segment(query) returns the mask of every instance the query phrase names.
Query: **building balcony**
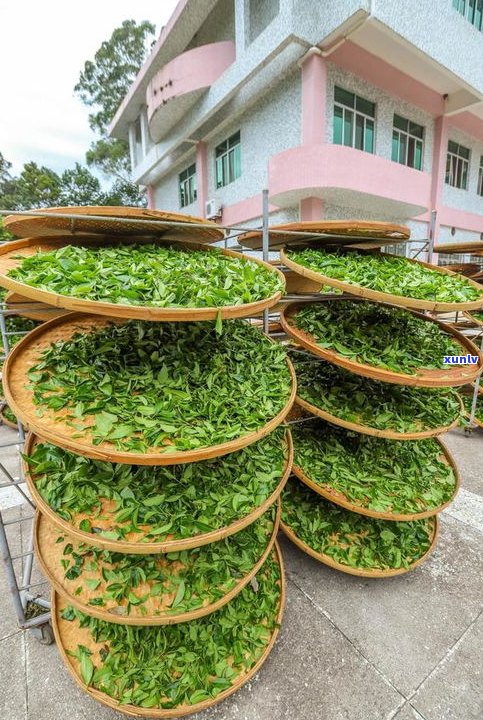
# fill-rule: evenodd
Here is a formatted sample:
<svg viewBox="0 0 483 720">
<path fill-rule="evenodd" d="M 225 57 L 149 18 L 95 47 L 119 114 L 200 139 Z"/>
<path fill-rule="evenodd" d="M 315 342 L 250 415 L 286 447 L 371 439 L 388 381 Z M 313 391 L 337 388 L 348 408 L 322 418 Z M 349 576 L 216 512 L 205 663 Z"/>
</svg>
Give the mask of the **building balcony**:
<svg viewBox="0 0 483 720">
<path fill-rule="evenodd" d="M 430 208 L 431 174 L 419 171 L 375 155 L 340 145 L 322 144 L 295 147 L 271 157 L 269 161 L 268 176 L 270 201 L 281 207 L 289 207 L 308 197 L 317 197 L 331 204 L 363 210 L 381 217 L 411 218 L 425 212 Z"/>
<path fill-rule="evenodd" d="M 176 57 L 155 74 L 147 87 L 146 96 L 147 111 L 150 134 L 154 142 L 159 142 L 168 131 L 177 124 L 196 102 L 235 60 L 235 44 L 231 40 L 204 45 L 187 51 Z"/>
</svg>

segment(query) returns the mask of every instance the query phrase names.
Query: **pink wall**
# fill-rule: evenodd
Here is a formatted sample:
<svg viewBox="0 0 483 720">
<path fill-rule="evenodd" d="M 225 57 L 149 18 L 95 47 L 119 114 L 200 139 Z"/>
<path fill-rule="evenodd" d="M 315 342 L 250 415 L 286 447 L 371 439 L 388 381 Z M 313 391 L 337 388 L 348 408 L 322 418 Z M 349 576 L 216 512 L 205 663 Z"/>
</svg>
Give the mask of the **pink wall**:
<svg viewBox="0 0 483 720">
<path fill-rule="evenodd" d="M 208 198 L 208 165 L 207 146 L 205 142 L 198 142 L 196 148 L 196 164 L 197 186 L 197 195 L 198 213 L 200 217 L 205 217 L 205 205 Z"/>
<path fill-rule="evenodd" d="M 150 184 L 146 187 L 147 203 L 147 207 L 150 209 L 155 209 L 155 199 L 154 186 Z"/>
<path fill-rule="evenodd" d="M 302 102 L 302 144 L 309 146 L 324 143 L 326 139 L 326 109 L 327 87 L 327 64 L 320 51 L 316 48 L 311 48 L 302 60 L 301 66 Z M 300 220 L 315 220 L 323 217 L 324 204 L 320 198 L 310 197 L 301 200 L 299 210 Z"/>
<path fill-rule="evenodd" d="M 174 98 L 209 86 L 214 83 L 235 60 L 235 45 L 233 41 L 224 41 L 205 45 L 184 52 L 176 57 L 155 74 L 148 86 L 146 94 L 148 122 L 158 108 Z"/>
</svg>

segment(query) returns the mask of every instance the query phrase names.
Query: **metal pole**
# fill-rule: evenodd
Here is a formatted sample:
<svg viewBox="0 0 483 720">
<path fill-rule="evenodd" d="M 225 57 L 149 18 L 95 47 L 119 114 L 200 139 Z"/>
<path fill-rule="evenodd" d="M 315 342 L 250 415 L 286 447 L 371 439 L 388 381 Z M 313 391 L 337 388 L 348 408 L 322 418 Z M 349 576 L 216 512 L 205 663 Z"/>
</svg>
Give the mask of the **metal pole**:
<svg viewBox="0 0 483 720">
<path fill-rule="evenodd" d="M 268 228 L 269 222 L 269 192 L 267 188 L 262 191 L 262 214 L 263 218 L 262 231 L 262 256 L 264 261 L 267 262 L 269 258 L 269 232 Z M 263 329 L 265 333 L 268 333 L 269 323 L 269 314 L 267 308 L 263 313 Z"/>
<path fill-rule="evenodd" d="M 437 215 L 437 211 L 432 209 L 430 219 L 430 225 L 429 238 L 428 249 L 427 262 L 432 264 L 434 250 L 435 236 L 436 223 Z"/>
</svg>

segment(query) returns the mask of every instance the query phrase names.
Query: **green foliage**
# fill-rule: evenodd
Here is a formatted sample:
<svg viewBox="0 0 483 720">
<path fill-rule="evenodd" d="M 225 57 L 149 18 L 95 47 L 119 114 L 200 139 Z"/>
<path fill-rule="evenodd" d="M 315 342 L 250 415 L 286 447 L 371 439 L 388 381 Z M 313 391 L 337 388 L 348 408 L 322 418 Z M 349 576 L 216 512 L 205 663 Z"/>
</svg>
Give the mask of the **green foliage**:
<svg viewBox="0 0 483 720">
<path fill-rule="evenodd" d="M 305 248 L 306 249 L 289 251 L 288 255 L 293 261 L 327 277 L 353 285 L 399 296 L 443 303 L 463 303 L 483 299 L 483 289 L 478 291 L 462 276 L 450 276 L 411 261 L 406 258 L 367 252 L 343 249 L 335 252 L 327 252 L 321 249 Z"/>
<path fill-rule="evenodd" d="M 104 41 L 95 54 L 93 61 L 86 61 L 74 90 L 84 105 L 94 109 L 89 115 L 89 124 L 92 130 L 106 136 L 108 127 L 120 103 L 131 86 L 147 55 L 148 43 L 155 31 L 155 26 L 146 20 L 139 23 L 133 20 L 125 20 L 120 27 L 114 30 L 109 40 Z"/>
<path fill-rule="evenodd" d="M 365 301 L 337 300 L 329 300 L 319 303 L 308 304 L 299 310 L 294 320 L 297 327 L 312 335 L 316 343 L 321 347 L 334 351 L 345 358 L 353 361 L 396 372 L 412 375 L 419 369 L 444 369 L 444 356 L 460 355 L 463 348 L 434 323 L 421 319 L 404 309 L 383 306 Z"/>
<path fill-rule="evenodd" d="M 320 420 L 315 420 L 291 426 L 294 445 L 294 464 L 302 469 L 306 476 L 322 488 L 339 492 L 351 503 L 365 509 L 383 513 L 412 514 L 434 509 L 450 500 L 455 490 L 456 478 L 452 469 L 442 458 L 441 446 L 433 439 L 406 442 L 391 440 L 364 435 L 333 426 Z"/>
<path fill-rule="evenodd" d="M 13 203 L 14 207 L 6 208 L 19 210 L 26 209 L 31 209 L 56 206 L 60 204 L 61 198 L 61 180 L 58 174 L 52 170 L 44 166 L 39 167 L 36 162 L 30 162 L 25 164 L 21 173 L 14 183 Z"/>
<path fill-rule="evenodd" d="M 467 393 L 465 392 L 461 392 L 460 396 L 463 402 L 466 413 L 469 419 L 471 414 L 473 398 L 472 392 L 473 388 L 471 386 L 471 391 Z M 483 423 L 483 396 L 479 394 L 477 400 L 476 408 L 475 417 Z"/>
<path fill-rule="evenodd" d="M 243 321 L 224 322 L 221 334 L 217 333 L 213 323 L 156 323 L 133 321 L 118 325 L 109 325 L 86 334 L 76 333 L 71 339 L 55 343 L 41 353 L 40 360 L 28 373 L 39 416 L 46 407 L 55 412 L 62 408 L 66 420 L 77 430 L 90 432 L 94 443 L 111 442 L 119 449 L 144 453 L 150 448 L 162 448 L 166 451 L 183 451 L 224 443 L 260 429 L 283 409 L 291 393 L 291 379 L 283 347 L 271 342 L 254 327 Z"/>
<path fill-rule="evenodd" d="M 194 621 L 158 627 L 133 627 L 104 622 L 87 616 L 72 608 L 66 608 L 62 614 L 63 619 L 88 630 L 93 641 L 102 645 L 99 660 L 84 646 L 68 647 L 68 653 L 79 660 L 81 673 L 85 682 L 123 704 L 131 704 L 145 708 L 175 708 L 181 705 L 192 705 L 215 697 L 231 686 L 238 677 L 251 669 L 262 655 L 276 626 L 280 600 L 280 569 L 273 555 L 267 561 L 258 575 L 258 591 L 248 586 L 233 600 L 215 613 Z M 82 670 L 82 659 L 85 654 L 94 665 L 93 675 L 88 664 Z"/>
<path fill-rule="evenodd" d="M 114 138 L 102 138 L 92 143 L 90 148 L 86 154 L 86 161 L 88 166 L 96 166 L 107 176 L 124 178 L 129 175 L 130 171 L 129 146 L 127 142 Z"/>
<path fill-rule="evenodd" d="M 277 430 L 265 438 L 246 448 L 215 459 L 179 465 L 150 467 L 95 461 L 44 443 L 37 446 L 34 453 L 27 460 L 38 491 L 44 500 L 60 517 L 86 532 L 109 534 L 112 539 L 130 539 L 132 532 L 136 542 L 163 542 L 168 538 L 176 540 L 217 530 L 245 517 L 269 498 L 280 482 L 286 462 L 286 449 L 282 444 L 283 430 Z"/>
<path fill-rule="evenodd" d="M 354 568 L 381 570 L 408 568 L 426 553 L 430 546 L 434 518 L 405 522 L 372 519 L 344 509 L 325 500 L 294 478 L 289 480 L 282 497 L 282 520 L 295 534 L 301 540 L 318 553 L 326 555 L 336 562 Z"/>
<path fill-rule="evenodd" d="M 296 372 L 297 380 L 297 396 L 320 409 L 342 420 L 357 423 L 374 429 L 395 431 L 401 433 L 411 433 L 449 425 L 459 416 L 460 408 L 457 392 L 452 388 L 422 388 L 389 384 L 358 376 L 307 353 L 295 350 L 289 353 Z"/>
<path fill-rule="evenodd" d="M 68 246 L 49 252 L 41 252 L 23 258 L 18 267 L 9 271 L 8 276 L 31 286 L 63 295 L 127 305 L 145 305 L 157 307 L 201 308 L 243 304 L 265 299 L 282 290 L 283 285 L 277 274 L 248 259 L 234 258 L 223 255 L 219 249 L 211 251 L 184 249 L 179 246 L 149 245 L 120 245 L 113 247 L 96 247 Z"/>
<path fill-rule="evenodd" d="M 225 596 L 250 572 L 265 552 L 274 529 L 275 510 L 271 509 L 252 525 L 227 538 L 198 548 L 159 555 L 132 555 L 101 550 L 80 543 L 76 548 L 60 536 L 56 542 L 64 543 L 62 564 L 67 588 L 71 593 L 76 586 L 75 595 L 82 597 L 84 587 L 89 591 L 89 604 L 102 607 L 118 615 L 140 614 L 145 615 L 149 606 L 153 615 L 185 613 L 213 604 Z M 157 608 L 153 613 L 153 597 Z"/>
</svg>

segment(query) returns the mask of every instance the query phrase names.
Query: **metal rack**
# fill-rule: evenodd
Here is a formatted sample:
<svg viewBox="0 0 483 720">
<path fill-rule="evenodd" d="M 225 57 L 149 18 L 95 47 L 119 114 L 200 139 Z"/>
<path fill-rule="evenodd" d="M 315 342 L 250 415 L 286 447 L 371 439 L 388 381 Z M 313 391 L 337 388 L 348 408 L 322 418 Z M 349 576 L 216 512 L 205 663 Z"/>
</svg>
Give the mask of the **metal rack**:
<svg viewBox="0 0 483 720">
<path fill-rule="evenodd" d="M 26 491 L 25 482 L 20 464 L 18 475 L 11 475 L 0 456 L 0 488 L 15 488 L 32 509 L 32 513 L 24 517 L 20 515 L 14 520 L 5 520 L 0 509 L 0 546 L 1 560 L 4 567 L 8 586 L 19 627 L 30 631 L 44 644 L 54 641 L 50 626 L 50 602 L 39 596 L 37 587 L 48 585 L 47 581 L 32 582 L 34 554 L 33 549 L 33 520 L 35 516 L 35 506 Z M 269 213 L 268 190 L 263 190 L 262 195 L 262 226 L 248 227 L 240 226 L 220 227 L 228 232 L 223 242 L 225 247 L 242 252 L 247 251 L 238 244 L 238 237 L 246 231 L 262 230 L 262 257 L 265 261 L 269 260 Z M 27 311 L 42 309 L 42 313 L 50 311 L 57 312 L 56 308 L 49 308 L 41 303 L 29 302 L 7 306 L 3 301 L 0 305 L 0 329 L 4 352 L 0 359 L 2 363 L 10 349 L 9 337 L 14 333 L 7 331 L 6 318 Z M 29 538 L 26 551 L 16 555 L 11 553 L 5 527 L 12 525 L 19 525 L 24 522 L 30 522 Z M 144 223 L 144 220 L 126 220 L 100 216 L 63 213 L 48 213 L 48 216 L 69 219 L 70 231 L 74 236 L 76 229 L 76 222 L 80 217 L 119 223 Z M 431 213 L 430 238 L 412 241 L 407 244 L 408 248 L 414 243 L 418 246 L 413 258 L 426 251 L 428 263 L 432 261 L 434 241 L 434 230 L 436 222 L 436 212 Z M 19 421 L 15 439 L 0 446 L 0 452 L 3 448 L 16 447 L 21 454 L 25 437 L 23 427 Z M 289 295 L 284 296 L 281 302 L 286 303 L 294 300 L 311 302 L 319 297 L 317 294 Z M 480 378 L 478 377 L 475 386 L 469 429 L 473 429 Z M 43 211 L 16 212 L 0 210 L 0 216 L 16 214 L 20 215 L 47 216 Z M 265 310 L 263 314 L 263 330 L 268 334 L 270 317 L 275 320 L 276 316 Z M 472 334 L 472 338 L 480 339 L 483 350 L 483 326 Z M 307 234 L 299 231 L 282 231 L 292 235 L 307 238 Z M 23 566 L 21 574 L 16 572 L 14 562 L 21 560 Z M 178 223 L 171 221 L 156 221 L 161 224 L 177 225 L 186 227 L 186 223 Z M 330 236 L 330 234 L 317 233 L 316 238 Z M 281 336 L 282 332 L 271 332 L 271 336 Z M 201 227 L 196 222 L 189 227 Z M 272 235 L 278 231 L 270 229 Z M 368 240 L 364 236 L 359 240 Z"/>
</svg>

